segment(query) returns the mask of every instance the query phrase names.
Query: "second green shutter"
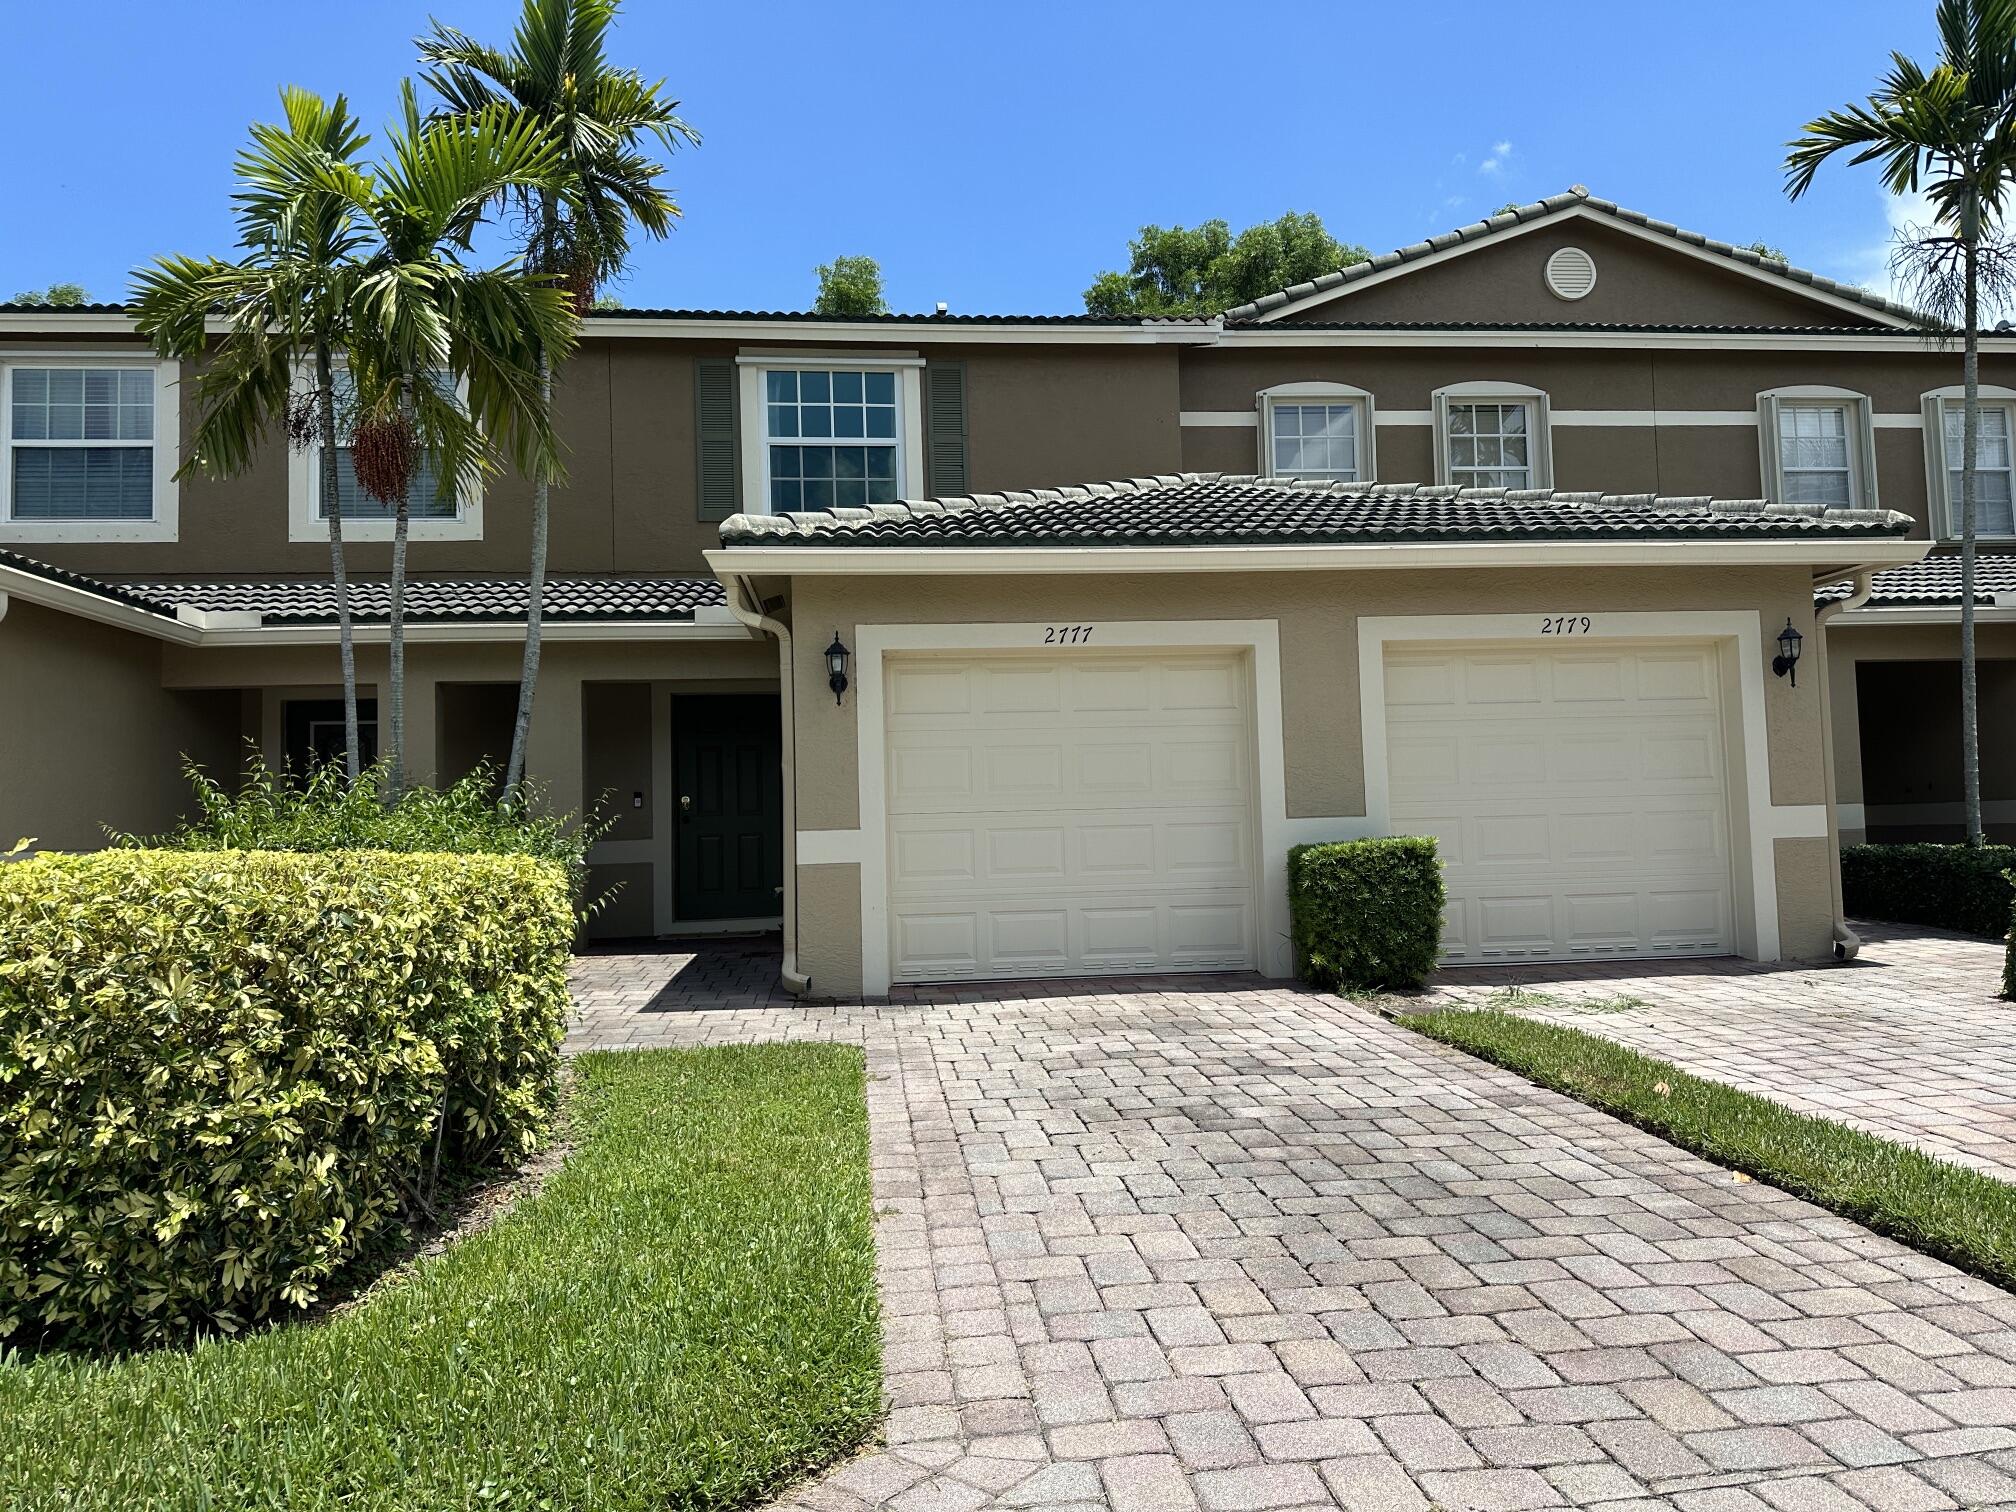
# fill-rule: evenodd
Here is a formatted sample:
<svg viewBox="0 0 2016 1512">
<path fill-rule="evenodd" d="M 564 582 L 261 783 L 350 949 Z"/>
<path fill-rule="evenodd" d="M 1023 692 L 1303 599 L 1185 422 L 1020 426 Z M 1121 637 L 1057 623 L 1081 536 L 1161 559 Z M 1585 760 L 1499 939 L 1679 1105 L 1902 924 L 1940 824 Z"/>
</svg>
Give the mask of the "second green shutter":
<svg viewBox="0 0 2016 1512">
<path fill-rule="evenodd" d="M 734 361 L 724 358 L 697 358 L 695 379 L 698 518 L 703 521 L 721 521 L 738 512 L 740 506 L 739 449 L 737 431 L 737 370 Z"/>
<path fill-rule="evenodd" d="M 933 497 L 959 496 L 969 492 L 966 378 L 966 365 L 959 363 L 930 363 L 925 370 L 925 405 L 927 413 L 927 452 L 928 492 Z"/>
</svg>

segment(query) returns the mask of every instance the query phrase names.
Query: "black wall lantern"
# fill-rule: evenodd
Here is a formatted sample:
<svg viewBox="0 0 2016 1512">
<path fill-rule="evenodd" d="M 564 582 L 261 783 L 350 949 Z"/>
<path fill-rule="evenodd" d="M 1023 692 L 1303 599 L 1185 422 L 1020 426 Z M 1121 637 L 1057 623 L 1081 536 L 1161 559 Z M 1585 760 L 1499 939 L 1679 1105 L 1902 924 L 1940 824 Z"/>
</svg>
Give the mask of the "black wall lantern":
<svg viewBox="0 0 2016 1512">
<path fill-rule="evenodd" d="M 844 693 L 849 685 L 847 670 L 850 654 L 849 650 L 840 639 L 836 631 L 833 641 L 826 650 L 825 657 L 829 672 L 829 687 L 834 693 L 837 705 L 842 702 Z"/>
<path fill-rule="evenodd" d="M 1790 677 L 1792 687 L 1796 687 L 1796 667 L 1800 658 L 1803 638 L 1788 616 L 1785 629 L 1777 636 L 1778 654 L 1772 662 L 1772 669 L 1777 676 Z"/>
</svg>

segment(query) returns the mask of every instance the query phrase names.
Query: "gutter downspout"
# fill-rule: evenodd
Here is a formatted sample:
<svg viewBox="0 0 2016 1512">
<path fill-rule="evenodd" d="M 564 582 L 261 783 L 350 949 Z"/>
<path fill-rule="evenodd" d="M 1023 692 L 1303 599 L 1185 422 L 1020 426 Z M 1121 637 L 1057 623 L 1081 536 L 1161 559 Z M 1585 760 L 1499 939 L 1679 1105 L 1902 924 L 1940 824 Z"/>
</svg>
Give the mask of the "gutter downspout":
<svg viewBox="0 0 2016 1512">
<path fill-rule="evenodd" d="M 780 975 L 782 986 L 795 997 L 807 994 L 811 982 L 797 970 L 795 711 L 795 682 L 790 628 L 761 612 L 760 601 L 746 577 L 733 573 L 722 578 L 727 591 L 727 607 L 735 618 L 752 630 L 775 637 L 779 645 L 783 852 L 781 913 L 783 954 Z"/>
<path fill-rule="evenodd" d="M 1834 731 L 1831 709 L 1831 671 L 1828 665 L 1827 624 L 1840 613 L 1865 605 L 1873 593 L 1873 568 L 1864 568 L 1853 571 L 1849 596 L 1818 607 L 1815 617 L 1821 664 L 1819 668 L 1820 710 L 1823 732 L 1823 777 L 1830 858 L 1830 886 L 1833 917 L 1832 934 L 1836 959 L 1846 962 L 1856 959 L 1862 941 L 1846 924 L 1841 866 L 1841 850 L 1838 817 Z M 1816 580 L 1816 588 L 1839 580 L 1838 576 Z"/>
</svg>

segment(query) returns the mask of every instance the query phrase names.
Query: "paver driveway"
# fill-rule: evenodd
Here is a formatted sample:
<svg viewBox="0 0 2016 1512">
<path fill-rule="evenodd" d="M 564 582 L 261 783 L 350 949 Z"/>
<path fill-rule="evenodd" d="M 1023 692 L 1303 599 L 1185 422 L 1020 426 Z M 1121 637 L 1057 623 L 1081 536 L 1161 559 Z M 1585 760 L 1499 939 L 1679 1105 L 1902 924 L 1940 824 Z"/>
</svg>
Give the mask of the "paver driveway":
<svg viewBox="0 0 2016 1512">
<path fill-rule="evenodd" d="M 829 1036 L 866 1046 L 891 1414 L 886 1446 L 785 1498 L 802 1509 L 1181 1508 L 1530 1508 L 1943 1508 L 2016 1502 L 2016 1298 L 1344 1003 L 1248 978 L 1050 986 L 1045 995 L 921 994 L 909 1002 L 801 1006 L 720 986 L 744 967 L 672 954 L 584 959 L 576 982 L 586 1013 L 575 1047 Z"/>
<path fill-rule="evenodd" d="M 1858 922 L 1866 946 L 1853 965 L 1783 969 L 1734 960 L 1521 967 L 1441 973 L 1429 1001 L 1483 1001 L 1516 983 L 1556 1000 L 1519 1011 L 1601 1035 L 1672 1062 L 1693 1073 L 1870 1130 L 2016 1182 L 2016 1005 L 1999 998 L 2004 948 L 1998 943 L 1937 931 Z M 1618 1012 L 1602 1005 L 1621 997 L 1638 1005 Z"/>
</svg>

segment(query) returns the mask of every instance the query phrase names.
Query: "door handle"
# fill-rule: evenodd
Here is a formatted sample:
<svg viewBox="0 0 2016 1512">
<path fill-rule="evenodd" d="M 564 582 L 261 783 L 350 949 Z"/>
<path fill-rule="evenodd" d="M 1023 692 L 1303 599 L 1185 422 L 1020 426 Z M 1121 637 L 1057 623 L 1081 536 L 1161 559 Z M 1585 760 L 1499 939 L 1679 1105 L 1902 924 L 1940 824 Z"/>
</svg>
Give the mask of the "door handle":
<svg viewBox="0 0 2016 1512">
<path fill-rule="evenodd" d="M 682 794 L 679 799 L 680 814 L 682 819 L 690 819 L 692 814 L 693 801 L 690 795 Z"/>
</svg>

